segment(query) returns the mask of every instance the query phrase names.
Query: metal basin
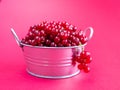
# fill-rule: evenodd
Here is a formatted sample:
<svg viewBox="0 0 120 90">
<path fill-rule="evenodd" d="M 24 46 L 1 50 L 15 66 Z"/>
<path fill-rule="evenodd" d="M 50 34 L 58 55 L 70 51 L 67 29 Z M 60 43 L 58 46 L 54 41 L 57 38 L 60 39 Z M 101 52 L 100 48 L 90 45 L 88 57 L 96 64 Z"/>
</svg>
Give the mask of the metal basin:
<svg viewBox="0 0 120 90">
<path fill-rule="evenodd" d="M 11 31 L 15 38 L 18 44 L 22 49 L 24 56 L 27 67 L 27 72 L 32 75 L 35 76 L 45 78 L 50 78 L 54 79 L 65 78 L 71 77 L 76 75 L 81 71 L 77 68 L 77 64 L 73 64 L 72 57 L 72 56 L 78 52 L 80 53 L 86 44 L 84 45 L 79 46 L 63 47 L 46 47 L 34 46 L 28 45 L 21 43 L 21 42 L 13 29 L 12 27 L 11 30 Z M 91 27 L 87 28 L 84 32 L 84 35 L 88 29 L 89 31 L 90 29 L 90 34 L 88 38 L 88 40 L 90 40 L 93 34 L 93 29 Z"/>
</svg>

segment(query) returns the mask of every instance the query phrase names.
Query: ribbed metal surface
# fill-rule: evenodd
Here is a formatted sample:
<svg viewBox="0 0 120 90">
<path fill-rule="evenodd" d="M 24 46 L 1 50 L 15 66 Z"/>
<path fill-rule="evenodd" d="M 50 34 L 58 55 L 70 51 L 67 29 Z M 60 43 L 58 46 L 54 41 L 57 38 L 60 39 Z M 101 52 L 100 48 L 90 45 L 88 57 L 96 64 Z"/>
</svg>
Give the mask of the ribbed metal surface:
<svg viewBox="0 0 120 90">
<path fill-rule="evenodd" d="M 79 73 L 79 71 L 77 67 L 77 65 L 73 65 L 72 62 L 72 57 L 74 53 L 75 55 L 75 51 L 76 51 L 78 47 L 64 48 L 42 48 L 42 47 L 40 48 L 28 46 L 24 45 L 23 47 L 23 51 L 25 59 L 27 65 L 27 69 L 28 73 L 29 73 L 35 76 L 47 78 L 65 78 L 73 76 Z M 81 49 L 79 46 L 79 51 L 80 53 Z"/>
</svg>

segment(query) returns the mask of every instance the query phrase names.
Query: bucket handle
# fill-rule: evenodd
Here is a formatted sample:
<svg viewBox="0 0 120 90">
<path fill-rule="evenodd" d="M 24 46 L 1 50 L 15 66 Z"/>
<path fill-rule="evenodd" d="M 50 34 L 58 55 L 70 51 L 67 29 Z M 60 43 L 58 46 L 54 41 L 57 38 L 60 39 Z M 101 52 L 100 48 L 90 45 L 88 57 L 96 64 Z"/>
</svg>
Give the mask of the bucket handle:
<svg viewBox="0 0 120 90">
<path fill-rule="evenodd" d="M 86 34 L 89 29 L 89 31 L 90 32 L 87 38 L 87 42 L 88 41 L 92 38 L 93 34 L 94 31 L 92 27 L 90 27 L 86 28 L 83 32 L 83 35 L 87 35 Z M 76 52 L 78 53 L 82 52 L 81 51 L 82 48 L 82 51 L 84 51 L 84 49 L 87 44 L 88 43 L 84 43 L 86 44 L 80 45 L 81 48 L 76 48 Z"/>
<path fill-rule="evenodd" d="M 20 40 L 17 35 L 14 29 L 12 28 L 11 27 L 11 32 L 13 35 L 17 43 L 20 47 L 23 47 L 23 45 L 22 45 Z"/>
<path fill-rule="evenodd" d="M 88 30 L 90 31 L 90 33 L 88 37 L 88 41 L 92 38 L 93 34 L 93 32 L 94 32 L 92 27 L 90 27 L 86 28 L 83 32 L 83 33 L 85 36 Z"/>
</svg>

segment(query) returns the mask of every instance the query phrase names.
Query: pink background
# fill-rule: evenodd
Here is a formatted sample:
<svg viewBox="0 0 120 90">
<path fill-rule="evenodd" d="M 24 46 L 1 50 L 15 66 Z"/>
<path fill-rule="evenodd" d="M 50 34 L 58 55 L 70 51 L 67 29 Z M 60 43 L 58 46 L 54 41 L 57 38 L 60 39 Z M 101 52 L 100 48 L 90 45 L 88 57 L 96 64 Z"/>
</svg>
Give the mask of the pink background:
<svg viewBox="0 0 120 90">
<path fill-rule="evenodd" d="M 0 90 L 120 90 L 120 4 L 119 0 L 0 0 Z M 89 42 L 86 48 L 87 50 L 91 52 L 93 57 L 93 61 L 90 66 L 91 66 L 91 72 L 87 74 L 83 73 L 71 78 L 58 80 L 53 80 L 34 77 L 30 75 L 25 71 L 26 67 L 23 56 L 22 51 L 18 46 L 15 41 L 10 31 L 10 27 L 13 27 L 17 33 L 20 38 L 24 36 L 25 35 L 27 31 L 29 26 L 32 25 L 36 24 L 43 20 L 47 20 L 49 21 L 54 20 L 67 21 L 75 25 L 83 30 L 87 27 L 92 26 L 94 29 L 94 36 Z"/>
</svg>

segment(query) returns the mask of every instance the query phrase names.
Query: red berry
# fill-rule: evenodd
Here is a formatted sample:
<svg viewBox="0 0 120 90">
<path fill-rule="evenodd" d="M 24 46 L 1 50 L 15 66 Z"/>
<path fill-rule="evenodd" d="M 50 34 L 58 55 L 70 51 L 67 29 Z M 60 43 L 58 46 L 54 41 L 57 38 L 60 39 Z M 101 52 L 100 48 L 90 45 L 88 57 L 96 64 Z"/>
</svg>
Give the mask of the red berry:
<svg viewBox="0 0 120 90">
<path fill-rule="evenodd" d="M 23 37 L 21 41 L 23 43 L 25 43 L 25 39 Z"/>
<path fill-rule="evenodd" d="M 34 34 L 32 32 L 28 32 L 27 36 L 32 39 L 34 38 Z"/>
<path fill-rule="evenodd" d="M 57 46 L 53 41 L 50 46 L 52 47 L 56 47 Z"/>
<path fill-rule="evenodd" d="M 70 31 L 73 31 L 73 27 L 75 26 L 71 25 L 68 27 L 69 32 Z"/>
<path fill-rule="evenodd" d="M 81 64 L 79 64 L 78 67 L 78 69 L 82 70 L 83 69 L 83 65 Z"/>
<path fill-rule="evenodd" d="M 62 43 L 58 43 L 58 47 L 63 47 L 63 44 Z"/>
<path fill-rule="evenodd" d="M 87 66 L 89 65 L 83 62 L 81 63 L 83 66 L 83 68 L 89 67 Z"/>
<path fill-rule="evenodd" d="M 35 35 L 39 35 L 39 31 L 37 30 L 35 30 L 34 33 Z"/>
<path fill-rule="evenodd" d="M 75 46 L 76 46 L 76 43 L 71 42 L 73 43 L 70 45 Z"/>
<path fill-rule="evenodd" d="M 60 39 L 57 35 L 54 40 L 55 43 L 59 43 L 60 41 Z"/>
<path fill-rule="evenodd" d="M 37 36 L 36 35 L 35 40 L 37 43 L 41 43 L 41 40 L 39 36 Z"/>
<path fill-rule="evenodd" d="M 91 72 L 90 71 L 90 67 L 86 66 L 88 67 L 84 67 L 84 69 L 83 69 L 85 73 Z"/>
<path fill-rule="evenodd" d="M 76 36 L 79 38 L 81 38 L 83 34 L 83 32 L 82 31 L 78 31 L 77 33 L 76 31 Z"/>
<path fill-rule="evenodd" d="M 41 30 L 40 33 L 41 36 L 45 36 L 45 31 L 43 30 Z"/>
<path fill-rule="evenodd" d="M 36 46 L 37 42 L 35 40 L 31 40 L 31 45 Z"/>
<path fill-rule="evenodd" d="M 43 36 L 42 37 L 41 35 L 40 40 L 43 44 L 45 41 L 45 37 Z"/>
<path fill-rule="evenodd" d="M 76 56 L 76 61 L 79 63 L 81 63 L 81 59 L 80 56 Z"/>
<path fill-rule="evenodd" d="M 74 26 L 73 29 L 73 31 L 76 31 L 77 29 L 78 28 Z"/>
<path fill-rule="evenodd" d="M 27 41 L 23 42 L 26 44 L 29 44 L 29 42 Z"/>
<path fill-rule="evenodd" d="M 52 42 L 54 40 L 55 36 L 51 34 L 50 34 L 49 38 Z"/>
<path fill-rule="evenodd" d="M 51 42 L 48 38 L 45 42 L 47 46 L 50 46 Z"/>
<path fill-rule="evenodd" d="M 71 34 L 71 35 L 75 36 L 76 34 L 76 33 L 72 31 Z"/>
<path fill-rule="evenodd" d="M 69 40 L 65 39 L 63 41 L 62 39 L 62 43 L 65 47 L 67 45 L 68 41 Z"/>
<path fill-rule="evenodd" d="M 80 45 L 80 41 L 79 38 L 76 37 L 74 41 L 76 44 L 76 45 Z"/>
<path fill-rule="evenodd" d="M 25 37 L 25 41 L 28 41 L 30 39 L 29 35 L 26 35 Z"/>
<path fill-rule="evenodd" d="M 67 43 L 66 46 L 69 47 L 72 45 L 69 43 Z"/>
<path fill-rule="evenodd" d="M 41 42 L 39 45 L 40 46 L 44 46 Z"/>
<path fill-rule="evenodd" d="M 79 38 L 81 43 L 84 44 L 87 42 L 87 37 L 86 37 L 82 35 L 80 38 Z"/>
<path fill-rule="evenodd" d="M 31 27 L 32 28 L 28 31 L 34 33 L 36 30 L 35 29 Z"/>
<path fill-rule="evenodd" d="M 88 57 L 90 58 L 86 57 L 84 60 L 85 63 L 90 63 L 92 61 L 92 57 Z"/>
</svg>

